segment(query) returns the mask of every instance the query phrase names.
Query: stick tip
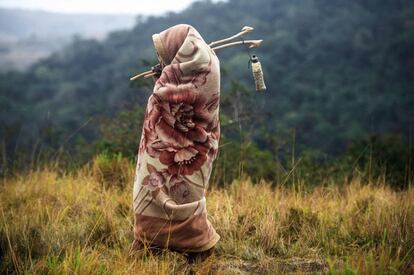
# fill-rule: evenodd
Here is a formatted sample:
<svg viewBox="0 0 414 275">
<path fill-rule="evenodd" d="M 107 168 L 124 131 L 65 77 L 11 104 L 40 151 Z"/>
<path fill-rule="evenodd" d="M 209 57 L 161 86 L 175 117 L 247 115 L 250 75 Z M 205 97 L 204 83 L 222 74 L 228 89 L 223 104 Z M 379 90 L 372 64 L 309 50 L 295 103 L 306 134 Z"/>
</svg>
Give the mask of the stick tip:
<svg viewBox="0 0 414 275">
<path fill-rule="evenodd" d="M 242 29 L 242 31 L 248 33 L 253 31 L 255 29 L 252 27 L 248 26 L 244 26 Z"/>
<path fill-rule="evenodd" d="M 253 40 L 250 46 L 248 47 L 251 48 L 260 47 L 260 46 L 263 41 L 264 40 Z"/>
</svg>

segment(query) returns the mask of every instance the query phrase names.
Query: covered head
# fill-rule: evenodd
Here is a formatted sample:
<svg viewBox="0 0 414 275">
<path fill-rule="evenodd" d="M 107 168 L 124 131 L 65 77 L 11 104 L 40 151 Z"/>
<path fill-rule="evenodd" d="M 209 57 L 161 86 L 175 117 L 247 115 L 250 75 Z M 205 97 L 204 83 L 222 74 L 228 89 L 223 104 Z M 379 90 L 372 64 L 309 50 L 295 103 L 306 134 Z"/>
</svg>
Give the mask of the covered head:
<svg viewBox="0 0 414 275">
<path fill-rule="evenodd" d="M 156 51 L 161 63 L 165 65 L 169 65 L 175 56 L 178 52 L 183 43 L 186 38 L 191 26 L 186 24 L 180 24 L 169 28 L 159 33 L 152 36 L 153 41 Z"/>
<path fill-rule="evenodd" d="M 212 58 L 216 58 L 216 67 L 218 68 L 219 64 L 218 60 L 213 50 L 208 46 L 195 28 L 186 24 L 180 24 L 169 28 L 159 33 L 153 35 L 152 37 L 156 52 L 163 68 L 169 65 L 177 65 L 183 75 L 196 74 L 202 72 L 211 71 L 212 62 Z"/>
</svg>

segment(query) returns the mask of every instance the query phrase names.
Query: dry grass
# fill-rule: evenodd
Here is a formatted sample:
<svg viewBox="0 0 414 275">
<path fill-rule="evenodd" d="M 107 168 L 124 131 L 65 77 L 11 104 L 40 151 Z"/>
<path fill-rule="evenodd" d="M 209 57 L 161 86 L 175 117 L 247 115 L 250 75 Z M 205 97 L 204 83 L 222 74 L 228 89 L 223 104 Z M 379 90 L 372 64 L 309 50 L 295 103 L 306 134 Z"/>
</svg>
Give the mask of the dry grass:
<svg viewBox="0 0 414 275">
<path fill-rule="evenodd" d="M 396 192 L 383 185 L 362 185 L 357 180 L 348 185 L 328 187 L 319 187 L 310 191 L 285 187 L 273 188 L 267 183 L 252 184 L 249 180 L 236 181 L 226 189 L 214 189 L 208 195 L 208 206 L 211 220 L 221 237 L 216 255 L 203 263 L 189 266 L 181 255 L 166 251 L 156 257 L 143 251 L 130 255 L 129 250 L 132 239 L 133 216 L 131 210 L 132 183 L 122 188 L 118 186 L 108 188 L 94 167 L 66 175 L 59 175 L 54 171 L 42 170 L 17 178 L 5 180 L 0 183 L 0 273 L 101 274 L 225 274 L 266 273 L 270 274 L 290 272 L 298 273 L 317 272 L 373 274 L 384 273 L 406 274 L 413 273 L 414 237 L 414 192 L 412 188 L 402 192 Z M 132 168 L 127 174 L 132 174 Z"/>
</svg>

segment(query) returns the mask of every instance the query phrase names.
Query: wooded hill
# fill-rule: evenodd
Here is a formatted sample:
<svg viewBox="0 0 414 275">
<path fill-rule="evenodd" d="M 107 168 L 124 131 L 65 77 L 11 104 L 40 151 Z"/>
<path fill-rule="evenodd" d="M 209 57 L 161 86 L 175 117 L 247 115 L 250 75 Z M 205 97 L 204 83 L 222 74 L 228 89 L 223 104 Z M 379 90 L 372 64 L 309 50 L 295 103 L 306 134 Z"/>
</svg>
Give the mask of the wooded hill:
<svg viewBox="0 0 414 275">
<path fill-rule="evenodd" d="M 146 69 L 156 61 L 151 35 L 175 24 L 186 23 L 193 25 L 208 42 L 239 32 L 242 26 L 249 25 L 257 29 L 248 37 L 264 39 L 263 46 L 254 51 L 261 59 L 268 88 L 265 93 L 256 93 L 248 64 L 248 55 L 243 47 L 225 50 L 219 53 L 222 70 L 222 119 L 225 138 L 240 139 L 242 131 L 261 148 L 272 150 L 275 138 L 290 136 L 294 128 L 296 145 L 300 148 L 312 148 L 334 154 L 343 151 L 350 141 L 364 138 L 371 134 L 398 133 L 408 137 L 414 123 L 414 2 L 406 0 L 386 0 L 382 1 L 364 0 L 332 1 L 328 0 L 232 0 L 215 3 L 208 1 L 196 2 L 181 13 L 171 13 L 139 20 L 134 29 L 113 32 L 103 41 L 76 39 L 70 46 L 37 63 L 25 72 L 11 72 L 0 75 L 0 135 L 2 144 L 3 158 L 13 159 L 21 152 L 32 153 L 40 147 L 57 148 L 61 146 L 73 148 L 77 144 L 85 148 L 99 138 L 99 125 L 101 117 L 109 117 L 124 109 L 144 108 L 151 89 L 149 81 L 128 82 L 129 76 Z"/>
</svg>

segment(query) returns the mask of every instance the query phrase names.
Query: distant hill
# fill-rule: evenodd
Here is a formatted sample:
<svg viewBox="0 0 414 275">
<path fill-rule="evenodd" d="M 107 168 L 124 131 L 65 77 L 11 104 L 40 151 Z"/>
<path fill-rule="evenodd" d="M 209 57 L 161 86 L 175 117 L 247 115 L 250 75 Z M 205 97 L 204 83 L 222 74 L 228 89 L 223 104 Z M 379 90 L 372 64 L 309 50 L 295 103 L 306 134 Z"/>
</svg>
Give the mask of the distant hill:
<svg viewBox="0 0 414 275">
<path fill-rule="evenodd" d="M 21 69 L 25 68 L 42 57 L 45 57 L 69 43 L 74 35 L 86 38 L 90 38 L 103 39 L 109 32 L 114 30 L 131 28 L 135 22 L 135 16 L 131 15 L 124 15 L 116 14 L 112 15 L 90 14 L 68 14 L 48 12 L 35 10 L 13 9 L 0 8 L 0 67 L 2 71 L 13 69 Z"/>
</svg>

